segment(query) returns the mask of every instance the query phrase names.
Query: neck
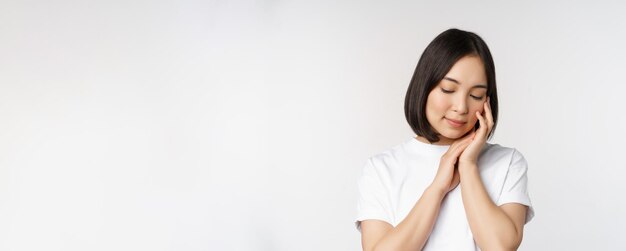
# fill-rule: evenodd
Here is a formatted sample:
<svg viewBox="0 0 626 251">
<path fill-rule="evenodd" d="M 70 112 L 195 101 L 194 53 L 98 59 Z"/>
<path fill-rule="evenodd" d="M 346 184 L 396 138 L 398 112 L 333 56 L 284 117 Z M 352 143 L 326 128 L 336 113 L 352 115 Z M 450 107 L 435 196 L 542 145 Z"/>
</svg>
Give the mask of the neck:
<svg viewBox="0 0 626 251">
<path fill-rule="evenodd" d="M 449 139 L 441 136 L 440 134 L 439 137 L 439 141 L 435 142 L 430 142 L 424 137 L 417 135 L 415 138 L 419 141 L 427 144 L 436 145 L 450 145 L 452 144 L 452 140 Z"/>
</svg>

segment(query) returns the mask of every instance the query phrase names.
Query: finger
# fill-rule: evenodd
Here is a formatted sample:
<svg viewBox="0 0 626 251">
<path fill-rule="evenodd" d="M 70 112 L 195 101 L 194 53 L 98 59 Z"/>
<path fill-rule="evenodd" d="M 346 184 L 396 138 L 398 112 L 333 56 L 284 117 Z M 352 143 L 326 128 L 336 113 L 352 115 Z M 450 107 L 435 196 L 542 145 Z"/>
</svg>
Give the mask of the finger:
<svg viewBox="0 0 626 251">
<path fill-rule="evenodd" d="M 467 134 L 462 137 L 455 140 L 451 145 L 449 149 L 455 149 L 458 144 L 467 139 L 472 137 L 472 133 L 474 132 L 468 132 Z"/>
<path fill-rule="evenodd" d="M 476 134 L 475 130 L 472 130 L 470 134 L 469 133 L 468 138 L 473 140 L 474 139 Z"/>
<path fill-rule="evenodd" d="M 465 136 L 454 141 L 447 151 L 444 155 L 445 156 L 450 156 L 445 158 L 451 159 L 453 158 L 455 159 L 459 156 L 472 141 L 475 137 L 476 134 L 473 130 L 466 135 Z"/>
<path fill-rule="evenodd" d="M 493 128 L 494 122 L 493 116 L 490 103 L 490 98 L 487 98 L 487 102 L 485 104 L 485 115 L 488 127 L 488 132 L 491 132 L 492 128 Z"/>
<path fill-rule="evenodd" d="M 478 137 L 481 137 L 486 136 L 488 128 L 485 120 L 481 114 L 479 113 L 481 112 L 476 111 L 476 115 L 479 121 L 480 125 L 479 131 L 477 134 Z"/>
<path fill-rule="evenodd" d="M 475 134 L 475 132 L 471 131 L 473 132 L 469 132 L 468 134 L 461 138 L 454 141 L 450 147 L 448 151 L 452 152 L 456 151 L 456 150 L 460 145 L 466 143 L 464 142 L 469 142 L 474 138 Z"/>
<path fill-rule="evenodd" d="M 452 164 L 456 162 L 456 160 L 460 155 L 460 154 L 466 146 L 465 145 L 465 144 L 469 144 L 463 141 L 459 141 L 448 149 L 448 151 L 444 154 L 443 158 L 448 164 Z"/>
<path fill-rule="evenodd" d="M 455 160 L 467 147 L 468 146 L 470 145 L 472 141 L 470 140 L 465 140 L 461 142 L 457 145 L 457 146 L 451 153 L 451 157 L 454 157 Z"/>
</svg>

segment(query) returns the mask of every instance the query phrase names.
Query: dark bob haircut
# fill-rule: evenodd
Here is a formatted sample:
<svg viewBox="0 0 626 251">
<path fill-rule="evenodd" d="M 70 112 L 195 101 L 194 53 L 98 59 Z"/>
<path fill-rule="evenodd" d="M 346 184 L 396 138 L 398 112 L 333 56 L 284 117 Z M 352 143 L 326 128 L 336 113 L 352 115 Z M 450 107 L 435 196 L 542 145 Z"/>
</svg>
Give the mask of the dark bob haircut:
<svg viewBox="0 0 626 251">
<path fill-rule="evenodd" d="M 426 106 L 428 95 L 438 84 L 445 76 L 456 62 L 464 56 L 473 55 L 479 56 L 484 65 L 487 82 L 487 94 L 490 99 L 490 103 L 494 121 L 494 126 L 487 138 L 491 138 L 495 130 L 497 124 L 498 114 L 498 102 L 496 85 L 495 68 L 492 56 L 487 45 L 479 36 L 474 33 L 453 28 L 447 30 L 440 34 L 427 46 L 418 62 L 406 94 L 404 110 L 407 121 L 414 132 L 418 135 L 424 137 L 432 143 L 439 141 L 439 137 L 427 120 L 426 115 Z M 474 128 L 478 128 L 479 125 L 478 120 Z"/>
</svg>

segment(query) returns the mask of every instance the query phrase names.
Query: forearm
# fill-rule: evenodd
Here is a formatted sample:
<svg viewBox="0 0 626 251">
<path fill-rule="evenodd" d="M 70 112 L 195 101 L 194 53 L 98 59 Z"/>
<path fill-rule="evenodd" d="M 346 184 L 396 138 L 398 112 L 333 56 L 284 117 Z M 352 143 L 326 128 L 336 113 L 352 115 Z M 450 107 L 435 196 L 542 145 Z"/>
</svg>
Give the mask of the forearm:
<svg viewBox="0 0 626 251">
<path fill-rule="evenodd" d="M 421 250 L 428 239 L 438 216 L 442 200 L 445 196 L 445 192 L 435 189 L 429 187 L 424 192 L 420 199 L 416 203 L 404 220 L 399 223 L 396 227 L 390 230 L 378 241 L 373 250 L 379 251 L 390 250 Z"/>
<path fill-rule="evenodd" d="M 463 202 L 467 218 L 476 243 L 481 249 L 486 251 L 493 250 L 515 250 L 519 245 L 521 240 L 521 236 L 518 232 L 512 220 L 492 201 L 487 192 L 480 177 L 478 167 L 474 163 L 464 164 L 459 163 L 459 173 L 461 177 L 461 183 L 460 181 Z"/>
</svg>

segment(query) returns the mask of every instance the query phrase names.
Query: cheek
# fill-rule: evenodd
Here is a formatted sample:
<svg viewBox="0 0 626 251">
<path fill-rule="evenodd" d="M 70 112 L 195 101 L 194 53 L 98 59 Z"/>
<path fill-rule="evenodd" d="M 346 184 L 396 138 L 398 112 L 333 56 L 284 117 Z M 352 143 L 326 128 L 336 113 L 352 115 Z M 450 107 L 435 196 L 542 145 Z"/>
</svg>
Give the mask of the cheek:
<svg viewBox="0 0 626 251">
<path fill-rule="evenodd" d="M 473 105 L 470 109 L 470 117 L 469 119 L 474 122 L 478 121 L 478 119 L 476 115 L 476 111 L 477 111 L 482 114 L 484 109 L 485 108 L 481 105 Z"/>
<path fill-rule="evenodd" d="M 433 112 L 444 114 L 445 112 L 449 106 L 449 100 L 445 97 L 433 91 L 429 96 L 428 98 L 427 105 L 427 110 L 429 110 Z"/>
</svg>

